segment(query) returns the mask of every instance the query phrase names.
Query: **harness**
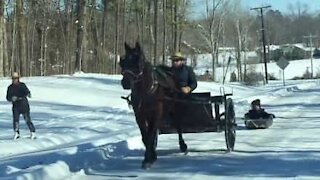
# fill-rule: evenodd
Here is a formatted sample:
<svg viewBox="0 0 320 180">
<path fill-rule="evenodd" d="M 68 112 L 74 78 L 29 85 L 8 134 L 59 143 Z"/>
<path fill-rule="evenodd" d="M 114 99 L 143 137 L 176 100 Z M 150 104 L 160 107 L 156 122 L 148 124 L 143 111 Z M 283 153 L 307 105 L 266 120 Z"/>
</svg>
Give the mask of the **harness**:
<svg viewBox="0 0 320 180">
<path fill-rule="evenodd" d="M 155 93 L 155 92 L 158 88 L 159 87 L 159 83 L 157 75 L 155 74 L 156 72 L 156 68 L 154 67 L 151 72 L 151 85 L 147 92 L 147 94 L 151 94 L 150 95 Z"/>
<path fill-rule="evenodd" d="M 164 75 L 162 74 L 164 73 L 159 71 L 162 71 L 157 68 L 157 67 L 153 67 L 151 71 L 151 83 L 150 88 L 147 89 L 147 94 L 151 95 L 155 93 L 158 88 L 160 84 L 158 80 L 158 74 Z M 128 74 L 133 77 L 133 83 L 135 84 L 141 81 L 142 81 L 144 73 L 143 74 L 143 70 L 139 70 L 141 71 L 137 74 L 136 74 L 131 70 L 125 70 L 120 74 L 125 75 L 123 74 Z"/>
<path fill-rule="evenodd" d="M 166 83 L 162 83 L 160 82 L 160 78 L 164 78 L 165 79 L 169 77 L 168 72 L 162 67 L 153 67 L 150 71 L 150 84 L 148 84 L 148 88 L 145 90 L 146 94 L 151 96 L 154 95 L 160 86 L 166 88 L 171 88 Z M 143 66 L 142 70 L 140 70 L 138 74 L 136 73 L 132 70 L 126 70 L 122 71 L 121 75 L 127 74 L 133 77 L 133 84 L 143 81 L 143 75 L 145 75 L 145 66 Z M 129 107 L 131 108 L 133 105 L 132 99 L 132 95 L 131 93 L 127 96 L 121 96 L 121 98 L 127 101 Z M 179 102 L 183 101 L 185 100 L 180 100 L 176 98 L 173 98 L 165 95 L 163 99 L 158 99 L 159 101 L 168 100 Z M 142 106 L 142 102 L 144 98 L 140 98 L 137 109 L 139 110 Z M 175 87 L 172 88 L 173 92 L 181 93 L 180 92 L 182 91 L 180 91 Z M 152 108 L 154 107 L 149 107 Z"/>
</svg>

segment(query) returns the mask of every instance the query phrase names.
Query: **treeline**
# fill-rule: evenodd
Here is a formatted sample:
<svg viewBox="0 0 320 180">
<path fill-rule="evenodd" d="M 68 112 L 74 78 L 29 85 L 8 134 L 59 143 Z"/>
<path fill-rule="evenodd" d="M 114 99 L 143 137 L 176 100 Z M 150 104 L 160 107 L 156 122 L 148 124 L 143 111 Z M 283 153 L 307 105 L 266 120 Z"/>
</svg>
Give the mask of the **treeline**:
<svg viewBox="0 0 320 180">
<path fill-rule="evenodd" d="M 0 67 L 1 65 L 0 75 L 10 75 L 11 72 L 18 71 L 24 76 L 37 75 L 46 75 L 62 73 L 71 73 L 78 71 L 104 73 L 114 73 L 118 72 L 117 62 L 120 56 L 123 52 L 123 45 L 125 41 L 132 43 L 136 41 L 140 41 L 144 48 L 148 59 L 156 63 L 162 63 L 157 61 L 168 54 L 178 50 L 182 37 L 182 26 L 186 20 L 185 16 L 187 5 L 187 0 L 6 0 L 0 2 L 0 18 L 1 22 L 0 31 Z"/>
<path fill-rule="evenodd" d="M 207 53 L 212 54 L 212 68 L 214 72 L 219 47 L 236 47 L 237 51 L 236 59 L 239 67 L 239 74 L 242 75 L 241 64 L 241 50 L 249 50 L 261 46 L 261 27 L 259 13 L 243 8 L 240 0 L 199 0 L 206 6 L 203 18 L 192 19 L 191 6 L 195 4 L 195 0 L 2 0 L 0 4 L 0 68 L 0 76 L 8 76 L 14 71 L 18 71 L 24 76 L 63 74 L 71 74 L 78 71 L 101 73 L 118 73 L 117 61 L 124 50 L 123 45 L 125 41 L 132 43 L 140 41 L 146 54 L 147 59 L 156 64 L 162 63 L 167 56 L 176 51 L 181 51 L 186 54 Z M 305 42 L 305 35 L 320 35 L 320 15 L 310 13 L 306 5 L 300 3 L 291 5 L 291 10 L 286 14 L 270 9 L 265 12 L 267 39 L 269 44 L 277 44 Z M 314 37 L 313 44 L 318 45 L 318 40 Z"/>
</svg>

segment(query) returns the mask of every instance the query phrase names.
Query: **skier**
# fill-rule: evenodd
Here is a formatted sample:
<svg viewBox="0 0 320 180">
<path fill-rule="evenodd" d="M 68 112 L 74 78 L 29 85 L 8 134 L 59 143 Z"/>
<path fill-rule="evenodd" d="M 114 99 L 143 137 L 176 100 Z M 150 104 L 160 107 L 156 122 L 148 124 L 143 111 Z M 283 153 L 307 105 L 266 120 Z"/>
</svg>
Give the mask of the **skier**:
<svg viewBox="0 0 320 180">
<path fill-rule="evenodd" d="M 27 97 L 31 98 L 31 94 L 25 83 L 21 82 L 20 81 L 20 77 L 18 73 L 14 72 L 12 75 L 12 84 L 8 86 L 7 93 L 6 97 L 7 101 L 12 102 L 13 121 L 14 139 L 14 140 L 20 138 L 19 123 L 20 114 L 22 114 L 25 121 L 30 131 L 30 136 L 31 140 L 36 138 L 35 133 L 35 128 L 32 122 L 31 123 L 30 112 L 30 108 L 29 103 Z"/>
</svg>

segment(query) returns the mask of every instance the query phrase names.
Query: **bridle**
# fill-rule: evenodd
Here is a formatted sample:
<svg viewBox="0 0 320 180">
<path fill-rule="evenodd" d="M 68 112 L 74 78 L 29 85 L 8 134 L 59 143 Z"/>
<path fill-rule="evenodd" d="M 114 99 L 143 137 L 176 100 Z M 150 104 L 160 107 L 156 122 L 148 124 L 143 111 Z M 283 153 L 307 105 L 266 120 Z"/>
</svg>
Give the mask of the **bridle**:
<svg viewBox="0 0 320 180">
<path fill-rule="evenodd" d="M 132 78 L 133 76 L 133 82 L 136 83 L 142 80 L 143 71 L 140 70 L 138 74 L 135 73 L 131 70 L 124 70 L 120 73 L 124 76 L 125 74 L 129 74 Z"/>
</svg>

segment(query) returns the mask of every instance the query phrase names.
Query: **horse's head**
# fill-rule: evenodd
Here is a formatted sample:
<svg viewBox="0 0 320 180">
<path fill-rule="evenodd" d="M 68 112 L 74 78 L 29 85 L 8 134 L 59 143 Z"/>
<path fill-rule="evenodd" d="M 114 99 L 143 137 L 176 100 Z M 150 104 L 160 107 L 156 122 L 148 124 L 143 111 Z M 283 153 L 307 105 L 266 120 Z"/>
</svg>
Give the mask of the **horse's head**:
<svg viewBox="0 0 320 180">
<path fill-rule="evenodd" d="M 144 64 L 145 58 L 139 43 L 137 42 L 135 47 L 131 48 L 126 42 L 125 45 L 125 56 L 121 58 L 119 64 L 121 68 L 121 73 L 123 77 L 121 81 L 122 87 L 125 89 L 131 89 L 132 85 L 140 80 L 143 73 Z"/>
</svg>

